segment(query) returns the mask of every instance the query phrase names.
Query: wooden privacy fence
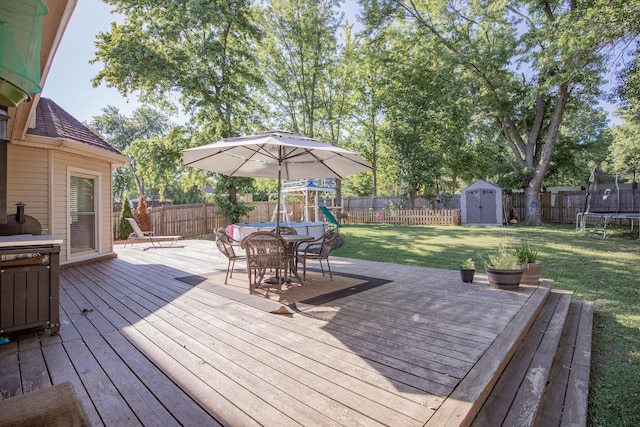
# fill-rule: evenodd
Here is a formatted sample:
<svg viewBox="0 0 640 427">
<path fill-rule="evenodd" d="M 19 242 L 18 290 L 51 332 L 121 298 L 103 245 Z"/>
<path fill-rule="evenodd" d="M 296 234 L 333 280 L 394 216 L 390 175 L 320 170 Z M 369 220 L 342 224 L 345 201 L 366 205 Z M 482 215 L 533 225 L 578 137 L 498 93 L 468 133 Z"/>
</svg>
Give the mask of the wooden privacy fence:
<svg viewBox="0 0 640 427">
<path fill-rule="evenodd" d="M 186 237 L 190 237 L 208 234 L 212 233 L 215 228 L 219 227 L 223 227 L 229 224 L 228 219 L 218 213 L 215 205 L 211 204 L 190 204 L 186 205 L 168 205 L 151 208 L 149 208 L 149 215 L 152 231 L 157 235 L 178 235 Z M 114 239 L 125 238 L 128 236 L 118 236 L 118 225 L 120 212 L 114 212 Z"/>
<path fill-rule="evenodd" d="M 229 221 L 217 211 L 216 206 L 212 204 L 191 204 L 189 205 L 167 205 L 150 208 L 150 219 L 153 231 L 159 235 L 180 235 L 186 237 L 211 234 L 215 228 L 228 225 Z M 343 211 L 346 216 L 345 222 L 353 224 L 375 224 L 424 225 L 459 225 L 459 210 L 455 206 L 448 209 L 396 209 L 392 207 L 393 198 L 387 198 L 386 207 L 376 208 L 357 208 L 358 204 L 345 199 L 343 205 L 348 208 Z M 576 221 L 576 215 L 584 210 L 586 196 L 584 192 L 566 192 L 550 193 L 546 192 L 539 195 L 543 222 L 554 223 L 572 223 Z M 243 218 L 241 222 L 259 222 L 270 221 L 276 206 L 276 201 L 269 202 L 253 202 L 247 204 L 256 208 Z M 512 209 L 520 219 L 525 219 L 526 209 L 526 198 L 524 193 L 514 193 L 505 196 L 503 206 L 507 215 Z M 287 201 L 286 206 L 292 221 L 299 220 L 304 217 L 304 206 L 302 202 L 294 201 Z M 622 206 L 634 206 L 637 211 L 638 202 L 632 201 L 626 192 L 621 192 L 620 197 Z M 119 212 L 114 212 L 114 238 L 127 236 L 117 236 Z M 596 199 L 601 195 L 593 195 L 592 206 L 605 209 L 597 204 L 603 202 Z M 382 196 L 373 199 L 377 205 L 385 206 Z M 368 198 L 369 207 L 372 199 Z"/>
<path fill-rule="evenodd" d="M 228 219 L 218 213 L 215 204 L 190 204 L 188 205 L 169 205 L 150 208 L 149 213 L 151 227 L 156 235 L 177 235 L 188 237 L 211 234 L 215 228 L 229 225 Z M 346 222 L 353 224 L 360 223 L 375 223 L 413 225 L 457 225 L 459 221 L 458 210 L 434 210 L 424 209 L 406 210 L 392 209 L 372 211 L 368 209 L 363 211 L 353 211 L 347 212 Z M 241 219 L 242 222 L 262 222 L 271 220 L 275 206 L 275 202 L 254 202 L 248 204 L 256 207 L 248 216 Z M 291 214 L 292 220 L 302 218 L 303 207 L 301 203 L 287 204 L 287 209 Z M 128 236 L 118 236 L 118 225 L 120 212 L 114 212 L 114 239 L 125 238 Z"/>
<path fill-rule="evenodd" d="M 217 212 L 217 207 L 212 204 L 193 204 L 189 205 L 178 205 L 162 206 L 149 209 L 149 215 L 152 228 L 156 235 L 168 235 L 197 236 L 212 233 L 215 228 L 228 225 L 228 220 Z"/>
</svg>

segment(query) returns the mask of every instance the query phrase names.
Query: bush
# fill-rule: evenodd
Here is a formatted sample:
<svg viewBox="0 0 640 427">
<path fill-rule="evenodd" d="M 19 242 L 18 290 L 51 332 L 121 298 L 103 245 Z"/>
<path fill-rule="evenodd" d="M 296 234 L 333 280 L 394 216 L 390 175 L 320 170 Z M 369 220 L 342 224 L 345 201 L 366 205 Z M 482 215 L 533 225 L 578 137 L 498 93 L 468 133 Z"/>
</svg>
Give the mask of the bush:
<svg viewBox="0 0 640 427">
<path fill-rule="evenodd" d="M 138 225 L 143 232 L 151 231 L 151 225 L 149 216 L 149 212 L 147 204 L 143 194 L 140 193 L 139 202 L 136 209 L 136 221 Z"/>
<path fill-rule="evenodd" d="M 131 208 L 129 199 L 125 196 L 122 201 L 122 208 L 120 214 L 118 226 L 118 233 L 117 238 L 122 239 L 126 239 L 133 231 L 132 227 L 126 219 L 127 218 L 134 218 Z"/>
</svg>

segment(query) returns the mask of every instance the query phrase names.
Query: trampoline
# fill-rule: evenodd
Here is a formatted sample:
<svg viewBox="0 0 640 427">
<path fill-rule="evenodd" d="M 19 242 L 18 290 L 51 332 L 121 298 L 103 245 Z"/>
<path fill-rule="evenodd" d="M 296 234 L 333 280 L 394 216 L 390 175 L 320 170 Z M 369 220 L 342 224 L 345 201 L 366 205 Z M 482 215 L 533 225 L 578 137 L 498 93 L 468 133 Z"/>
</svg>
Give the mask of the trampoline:
<svg viewBox="0 0 640 427">
<path fill-rule="evenodd" d="M 640 208 L 637 198 L 637 185 L 635 169 L 625 174 L 606 174 L 594 168 L 587 181 L 584 211 L 576 214 L 576 230 L 580 230 L 583 236 L 587 234 L 586 228 L 589 221 L 596 224 L 590 233 L 590 237 L 599 236 L 605 239 L 608 225 L 617 220 L 629 220 L 632 230 L 636 221 L 640 221 Z"/>
</svg>

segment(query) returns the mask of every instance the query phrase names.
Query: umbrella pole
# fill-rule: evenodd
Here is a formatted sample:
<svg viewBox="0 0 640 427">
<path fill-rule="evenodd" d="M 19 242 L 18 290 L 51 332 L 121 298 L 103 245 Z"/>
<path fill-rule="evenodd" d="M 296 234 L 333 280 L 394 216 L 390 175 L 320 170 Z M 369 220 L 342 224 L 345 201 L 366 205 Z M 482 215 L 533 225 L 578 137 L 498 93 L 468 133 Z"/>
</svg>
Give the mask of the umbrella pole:
<svg viewBox="0 0 640 427">
<path fill-rule="evenodd" d="M 276 227 L 276 234 L 280 234 L 280 224 L 281 202 L 281 152 L 279 157 L 278 174 L 278 179 L 277 186 L 278 184 L 277 201 L 277 206 Z"/>
</svg>

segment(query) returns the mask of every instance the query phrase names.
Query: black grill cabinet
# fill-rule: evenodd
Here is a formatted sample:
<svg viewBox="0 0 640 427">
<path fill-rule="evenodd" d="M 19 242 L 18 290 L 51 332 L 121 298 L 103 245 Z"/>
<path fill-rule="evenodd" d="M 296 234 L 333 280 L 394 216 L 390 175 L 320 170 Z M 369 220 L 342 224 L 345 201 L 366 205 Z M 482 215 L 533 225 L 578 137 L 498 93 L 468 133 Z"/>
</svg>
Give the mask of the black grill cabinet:
<svg viewBox="0 0 640 427">
<path fill-rule="evenodd" d="M 59 256 L 61 240 L 51 236 L 13 235 L 15 236 L 0 236 L 0 335 L 5 335 L 21 331 L 30 331 L 45 330 L 53 334 L 58 333 L 60 328 L 59 315 Z"/>
</svg>

